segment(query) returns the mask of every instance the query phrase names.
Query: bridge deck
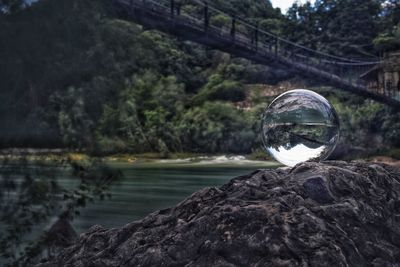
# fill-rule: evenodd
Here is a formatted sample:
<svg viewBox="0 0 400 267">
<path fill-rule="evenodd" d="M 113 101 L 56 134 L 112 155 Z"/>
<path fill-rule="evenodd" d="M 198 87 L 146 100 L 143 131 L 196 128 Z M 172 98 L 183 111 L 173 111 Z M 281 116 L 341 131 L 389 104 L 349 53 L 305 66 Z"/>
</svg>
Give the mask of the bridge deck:
<svg viewBox="0 0 400 267">
<path fill-rule="evenodd" d="M 386 94 L 369 90 L 357 80 L 342 77 L 327 69 L 327 65 L 332 62 L 346 66 L 362 66 L 371 67 L 373 63 L 347 59 L 339 61 L 335 57 L 318 52 L 311 54 L 309 49 L 287 42 L 278 43 L 283 40 L 268 33 L 260 31 L 252 25 L 250 29 L 239 31 L 239 27 L 249 26 L 245 24 L 240 25 L 236 18 L 232 18 L 232 24 L 231 28 L 223 27 L 216 27 L 209 22 L 209 13 L 211 8 L 206 4 L 194 1 L 204 9 L 204 15 L 200 17 L 185 13 L 178 7 L 174 5 L 174 0 L 114 0 L 119 15 L 126 19 L 142 25 L 146 28 L 155 29 L 188 40 L 244 58 L 260 64 L 269 65 L 278 65 L 285 68 L 289 68 L 304 76 L 320 79 L 326 84 L 386 104 L 400 110 L 400 102 Z"/>
</svg>

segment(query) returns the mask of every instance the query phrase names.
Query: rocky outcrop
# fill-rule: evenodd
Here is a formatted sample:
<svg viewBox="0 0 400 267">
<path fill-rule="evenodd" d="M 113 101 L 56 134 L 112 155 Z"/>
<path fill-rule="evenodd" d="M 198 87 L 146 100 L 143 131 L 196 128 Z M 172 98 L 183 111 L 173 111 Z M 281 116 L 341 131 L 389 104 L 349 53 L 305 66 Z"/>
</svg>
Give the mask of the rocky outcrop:
<svg viewBox="0 0 400 267">
<path fill-rule="evenodd" d="M 120 229 L 105 229 L 99 226 L 94 226 L 86 233 L 81 235 L 75 245 L 68 248 L 56 259 L 39 266 L 223 266 L 400 266 L 400 171 L 387 165 L 368 163 L 327 162 L 323 163 L 302 163 L 293 168 L 282 168 L 275 170 L 258 170 L 248 175 L 235 178 L 221 188 L 208 188 L 198 191 L 175 207 L 153 213 L 142 220 L 131 223 Z"/>
</svg>

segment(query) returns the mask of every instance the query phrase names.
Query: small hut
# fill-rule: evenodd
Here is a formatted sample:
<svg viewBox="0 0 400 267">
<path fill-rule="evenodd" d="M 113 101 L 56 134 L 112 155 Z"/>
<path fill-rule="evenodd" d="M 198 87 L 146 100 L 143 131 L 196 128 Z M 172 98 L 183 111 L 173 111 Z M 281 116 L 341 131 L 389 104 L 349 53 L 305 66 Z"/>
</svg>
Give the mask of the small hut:
<svg viewBox="0 0 400 267">
<path fill-rule="evenodd" d="M 360 78 L 366 82 L 369 90 L 378 92 L 387 95 L 398 96 L 400 93 L 400 51 L 385 53 L 382 64 L 377 65 L 360 76 Z"/>
</svg>

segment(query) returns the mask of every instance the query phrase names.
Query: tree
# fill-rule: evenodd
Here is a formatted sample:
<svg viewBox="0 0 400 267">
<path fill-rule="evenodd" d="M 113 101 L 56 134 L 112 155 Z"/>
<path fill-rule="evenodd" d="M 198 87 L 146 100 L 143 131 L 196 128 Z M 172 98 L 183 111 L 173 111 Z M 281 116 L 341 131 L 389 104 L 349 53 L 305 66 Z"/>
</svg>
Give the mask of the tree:
<svg viewBox="0 0 400 267">
<path fill-rule="evenodd" d="M 145 71 L 144 73 L 134 75 L 126 87 L 120 94 L 119 100 L 115 106 L 106 106 L 99 126 L 97 130 L 97 135 L 101 146 L 110 145 L 110 139 L 118 140 L 117 144 L 124 143 L 123 147 L 114 147 L 116 148 L 128 151 L 166 151 L 170 150 L 175 151 L 181 151 L 182 147 L 179 139 L 175 131 L 175 119 L 183 112 L 184 106 L 184 86 L 178 83 L 176 77 L 172 76 L 165 77 L 151 71 Z M 109 149 L 113 150 L 111 145 Z"/>
<path fill-rule="evenodd" d="M 58 111 L 58 121 L 59 127 L 64 143 L 72 147 L 80 148 L 81 149 L 85 147 L 91 147 L 92 137 L 91 135 L 93 123 L 90 119 L 86 112 L 82 89 L 78 89 L 71 87 L 63 94 L 57 94 L 53 95 L 52 100 L 54 106 Z"/>
<path fill-rule="evenodd" d="M 2 11 L 9 14 L 9 13 L 13 13 L 21 9 L 24 5 L 25 1 L 23 0 L 0 0 L 0 11 Z"/>
<path fill-rule="evenodd" d="M 40 223 L 48 222 L 54 216 L 58 216 L 68 222 L 79 215 L 79 210 L 85 207 L 88 202 L 109 196 L 108 189 L 112 182 L 123 175 L 118 171 L 110 169 L 94 160 L 83 162 L 77 162 L 69 158 L 64 159 L 61 167 L 65 167 L 65 171 L 71 170 L 71 179 L 78 179 L 78 185 L 74 188 L 64 188 L 58 184 L 53 167 L 48 165 L 44 166 L 39 162 L 32 162 L 22 157 L 17 160 L 15 156 L 10 159 L 3 157 L 2 168 L 2 174 L 14 172 L 17 167 L 26 174 L 22 180 L 13 182 L 13 186 L 7 186 L 10 196 L 0 195 L 0 221 L 2 226 L 0 238 L 0 260 L 3 264 L 11 266 L 23 266 L 36 264 L 44 257 L 56 257 L 58 252 L 54 247 L 48 232 L 41 233 L 39 237 L 32 235 L 33 228 Z M 9 175 L 1 175 L 0 184 L 10 184 Z M 32 174 L 32 168 L 29 164 L 34 164 L 36 172 Z M 55 167 L 60 169 L 60 164 Z M 52 254 L 47 253 L 51 250 Z"/>
<path fill-rule="evenodd" d="M 224 151 L 236 153 L 241 152 L 250 152 L 256 138 L 253 127 L 255 122 L 251 116 L 251 114 L 247 114 L 243 111 L 236 109 L 232 104 L 219 102 L 205 102 L 204 105 L 195 107 L 187 111 L 180 122 L 178 127 L 181 138 L 187 150 L 197 152 L 213 152 Z"/>
<path fill-rule="evenodd" d="M 374 40 L 374 44 L 376 49 L 381 52 L 396 50 L 400 49 L 400 2 L 393 0 L 389 0 L 384 2 L 383 14 L 382 19 L 381 17 L 382 30 L 378 36 Z"/>
<path fill-rule="evenodd" d="M 374 52 L 372 42 L 381 29 L 380 24 L 380 16 L 382 9 L 382 0 L 370 0 L 366 1 L 358 0 L 317 0 L 313 6 L 308 2 L 303 5 L 296 3 L 290 8 L 287 15 L 289 20 L 288 36 L 294 36 L 293 40 L 301 42 L 316 49 L 323 50 L 332 54 L 352 56 L 369 56 Z"/>
<path fill-rule="evenodd" d="M 228 79 L 224 79 L 220 74 L 215 74 L 210 77 L 208 83 L 204 86 L 194 98 L 193 102 L 197 105 L 204 103 L 205 101 L 216 100 L 221 100 L 234 102 L 238 102 L 243 101 L 246 97 L 243 86 L 240 82 L 233 80 Z"/>
</svg>

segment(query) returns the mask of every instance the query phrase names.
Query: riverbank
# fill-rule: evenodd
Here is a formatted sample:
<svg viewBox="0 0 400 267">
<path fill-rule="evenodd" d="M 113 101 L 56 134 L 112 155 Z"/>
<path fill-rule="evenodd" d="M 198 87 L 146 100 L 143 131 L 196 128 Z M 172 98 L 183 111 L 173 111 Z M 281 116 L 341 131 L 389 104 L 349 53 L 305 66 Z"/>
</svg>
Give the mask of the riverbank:
<svg viewBox="0 0 400 267">
<path fill-rule="evenodd" d="M 6 149 L 0 150 L 0 161 L 13 162 L 19 163 L 23 161 L 47 164 L 58 163 L 67 161 L 71 161 L 84 163 L 92 160 L 101 161 L 107 163 L 147 163 L 155 163 L 178 164 L 182 163 L 205 164 L 232 164 L 258 163 L 267 162 L 273 162 L 273 159 L 266 153 L 260 150 L 257 150 L 251 154 L 238 155 L 230 154 L 216 154 L 194 153 L 187 152 L 179 153 L 171 153 L 166 156 L 161 153 L 152 152 L 148 153 L 129 154 L 125 153 L 102 156 L 92 156 L 84 152 L 61 149 L 21 149 Z M 400 153 L 398 149 L 394 149 L 386 152 L 354 160 L 358 160 L 368 162 L 384 163 L 394 167 L 400 168 Z M 278 162 L 274 165 L 280 165 Z"/>
<path fill-rule="evenodd" d="M 84 152 L 61 149 L 30 149 L 32 148 L 23 149 L 17 148 L 19 149 L 6 149 L 0 150 L 0 159 L 15 160 L 24 159 L 31 161 L 58 162 L 64 160 L 81 161 L 85 161 L 90 159 L 101 160 L 109 162 L 125 162 L 129 163 L 140 162 L 140 163 L 147 162 L 158 161 L 158 160 L 167 162 L 170 161 L 184 161 L 193 162 L 205 160 L 210 160 L 214 159 L 218 161 L 238 161 L 242 160 L 261 161 L 268 161 L 272 160 L 266 153 L 257 151 L 256 153 L 240 155 L 228 154 L 217 154 L 195 153 L 186 152 L 178 153 L 170 153 L 167 155 L 160 153 L 153 152 L 145 153 L 137 153 L 129 154 L 127 153 L 113 154 L 102 156 L 93 156 Z"/>
<path fill-rule="evenodd" d="M 370 159 L 371 162 L 382 163 L 398 168 L 400 168 L 400 160 L 398 160 L 394 158 L 386 156 L 377 156 Z"/>
</svg>

